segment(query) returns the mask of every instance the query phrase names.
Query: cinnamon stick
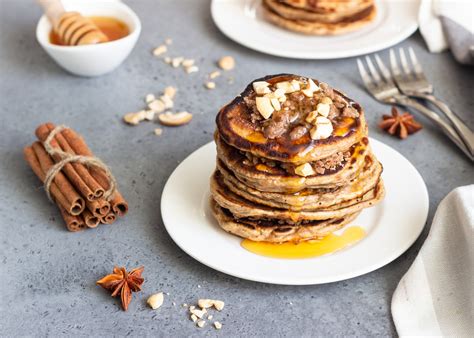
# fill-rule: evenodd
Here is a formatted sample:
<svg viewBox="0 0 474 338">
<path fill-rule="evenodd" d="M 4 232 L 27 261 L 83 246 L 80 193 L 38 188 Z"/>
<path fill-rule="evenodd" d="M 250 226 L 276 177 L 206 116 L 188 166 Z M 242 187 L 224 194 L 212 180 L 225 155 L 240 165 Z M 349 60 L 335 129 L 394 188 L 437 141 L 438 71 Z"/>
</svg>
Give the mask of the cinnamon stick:
<svg viewBox="0 0 474 338">
<path fill-rule="evenodd" d="M 112 224 L 116 219 L 116 215 L 112 212 L 110 212 L 110 213 L 101 218 L 101 223 L 106 224 Z"/>
<path fill-rule="evenodd" d="M 58 205 L 62 206 L 66 210 L 73 215 L 79 215 L 84 210 L 85 204 L 83 200 L 68 183 L 64 177 L 58 177 L 59 173 L 51 184 L 50 187 L 50 191 L 51 195 Z M 26 160 L 34 172 L 43 183 L 45 179 L 47 170 L 52 166 L 52 160 L 39 142 L 35 142 L 31 147 L 24 148 L 24 155 Z"/>
<path fill-rule="evenodd" d="M 86 167 L 80 163 L 73 162 L 65 164 L 63 168 L 64 173 L 68 177 L 72 184 L 87 200 L 92 201 L 103 196 L 104 190 L 90 174 Z M 39 140 L 44 143 L 52 130 L 56 127 L 51 123 L 41 124 L 36 130 L 35 133 Z M 65 140 L 63 136 L 58 133 L 51 141 L 50 144 L 53 148 L 58 148 L 66 152 L 74 153 Z M 58 153 L 52 156 L 56 163 L 61 161 L 62 159 Z"/>
<path fill-rule="evenodd" d="M 62 134 L 67 142 L 74 152 L 79 155 L 90 156 L 94 156 L 92 152 L 85 142 L 81 136 L 71 129 L 68 128 L 57 134 Z M 111 205 L 112 209 L 116 214 L 120 216 L 124 216 L 128 211 L 128 204 L 118 190 L 117 190 L 110 200 Z M 90 172 L 92 176 L 105 190 L 109 190 L 109 180 L 107 176 L 104 171 L 99 168 L 95 167 L 91 167 Z"/>
<path fill-rule="evenodd" d="M 100 218 L 94 215 L 89 211 L 89 210 L 85 209 L 82 215 L 84 219 L 85 223 L 89 228 L 93 228 L 97 227 L 100 222 Z"/>
<path fill-rule="evenodd" d="M 70 215 L 62 206 L 58 205 L 59 209 L 69 231 L 74 232 L 80 231 L 85 229 L 85 226 L 83 218 L 79 215 L 79 216 Z"/>
<path fill-rule="evenodd" d="M 101 217 L 106 215 L 109 213 L 110 209 L 110 203 L 103 198 L 101 198 L 101 199 L 93 201 L 86 201 L 86 205 L 88 210 L 94 215 L 97 217 Z"/>
</svg>

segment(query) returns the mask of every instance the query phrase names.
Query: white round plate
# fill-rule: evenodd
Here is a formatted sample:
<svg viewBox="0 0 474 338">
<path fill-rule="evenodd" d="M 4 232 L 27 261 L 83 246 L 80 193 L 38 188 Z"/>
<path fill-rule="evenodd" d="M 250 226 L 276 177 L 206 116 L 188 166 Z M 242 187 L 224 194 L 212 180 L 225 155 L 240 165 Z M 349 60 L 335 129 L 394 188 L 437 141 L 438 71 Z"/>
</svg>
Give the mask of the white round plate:
<svg viewBox="0 0 474 338">
<path fill-rule="evenodd" d="M 200 262 L 212 268 L 230 275 L 254 281 L 278 284 L 295 285 L 302 285 L 326 283 L 347 279 L 367 273 L 386 265 L 407 250 L 421 233 L 427 219 L 429 202 L 427 189 L 421 176 L 412 164 L 398 152 L 381 142 L 371 139 L 372 149 L 384 167 L 383 177 L 387 194 L 382 202 L 371 208 L 365 210 L 351 224 L 363 227 L 367 234 L 364 239 L 350 247 L 325 256 L 303 259 L 282 259 L 270 258 L 254 254 L 241 247 L 241 239 L 222 230 L 212 216 L 209 205 L 209 179 L 215 168 L 216 149 L 213 142 L 201 147 L 184 160 L 175 170 L 166 183 L 161 200 L 161 211 L 165 227 L 176 244 L 188 254 Z"/>
<path fill-rule="evenodd" d="M 417 19 L 419 4 L 419 0 L 380 0 L 376 1 L 378 11 L 376 19 L 369 25 L 352 33 L 333 36 L 311 36 L 300 34 L 283 29 L 268 22 L 263 17 L 261 7 L 261 0 L 213 0 L 211 6 L 212 18 L 219 29 L 227 36 L 233 40 L 249 48 L 265 53 L 278 56 L 303 59 L 335 59 L 367 54 L 387 48 L 401 42 L 415 32 L 418 27 Z"/>
</svg>

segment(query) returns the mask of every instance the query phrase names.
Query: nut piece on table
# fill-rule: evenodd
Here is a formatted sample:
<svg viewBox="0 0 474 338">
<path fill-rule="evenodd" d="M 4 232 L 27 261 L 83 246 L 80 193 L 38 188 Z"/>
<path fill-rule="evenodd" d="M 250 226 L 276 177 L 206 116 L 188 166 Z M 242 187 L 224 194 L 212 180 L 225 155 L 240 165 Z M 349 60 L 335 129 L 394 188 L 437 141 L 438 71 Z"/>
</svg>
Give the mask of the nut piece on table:
<svg viewBox="0 0 474 338">
<path fill-rule="evenodd" d="M 154 130 L 154 134 L 158 136 L 161 136 L 163 131 L 161 128 L 157 128 L 155 129 Z"/>
<path fill-rule="evenodd" d="M 315 172 L 311 165 L 309 163 L 305 163 L 295 168 L 295 172 L 297 175 L 305 177 L 310 176 L 315 174 Z"/>
<path fill-rule="evenodd" d="M 210 73 L 209 76 L 210 79 L 214 79 L 220 76 L 220 72 L 218 71 L 214 71 Z"/>
<path fill-rule="evenodd" d="M 205 321 L 201 319 L 200 318 L 197 322 L 197 326 L 200 328 L 203 328 L 205 325 Z"/>
<path fill-rule="evenodd" d="M 131 125 L 137 125 L 146 118 L 147 114 L 146 115 L 146 111 L 142 110 L 142 111 L 131 113 L 126 114 L 123 118 L 125 122 Z"/>
<path fill-rule="evenodd" d="M 256 97 L 256 105 L 257 109 L 262 116 L 266 119 L 268 119 L 273 114 L 274 110 L 274 108 L 272 104 L 270 99 L 267 97 Z"/>
<path fill-rule="evenodd" d="M 190 122 L 192 118 L 192 114 L 189 113 L 185 111 L 182 112 L 174 113 L 169 112 L 163 113 L 158 116 L 160 123 L 167 126 L 180 126 L 186 124 Z"/>
<path fill-rule="evenodd" d="M 156 99 L 154 94 L 150 94 L 152 93 L 148 94 L 147 94 L 145 98 L 145 101 L 147 104 L 150 103 Z"/>
<path fill-rule="evenodd" d="M 147 301 L 147 303 L 153 310 L 157 309 L 162 306 L 164 300 L 164 296 L 162 292 L 160 292 L 149 297 Z"/>
<path fill-rule="evenodd" d="M 175 97 L 177 90 L 175 87 L 169 86 L 164 89 L 164 95 L 168 96 L 171 100 L 172 99 Z"/>
<path fill-rule="evenodd" d="M 184 60 L 184 58 L 182 57 L 174 57 L 176 58 L 171 59 L 171 63 L 172 67 L 176 68 L 180 66 Z"/>
<path fill-rule="evenodd" d="M 167 46 L 165 45 L 161 45 L 159 46 L 153 50 L 153 55 L 155 56 L 159 56 L 167 52 Z"/>
<path fill-rule="evenodd" d="M 205 299 L 199 299 L 198 302 L 198 306 L 203 309 L 211 308 L 213 305 L 216 310 L 221 311 L 224 307 L 225 303 L 224 302 L 219 300 Z"/>
<path fill-rule="evenodd" d="M 215 89 L 216 87 L 216 86 L 215 82 L 210 81 L 205 83 L 205 87 L 208 89 Z"/>
<path fill-rule="evenodd" d="M 222 328 L 222 324 L 220 322 L 216 321 L 214 323 L 214 327 L 218 330 L 220 330 Z"/>
<path fill-rule="evenodd" d="M 199 319 L 198 318 L 195 314 L 191 314 L 191 316 L 190 317 L 193 322 L 195 322 Z"/>
<path fill-rule="evenodd" d="M 153 111 L 157 113 L 161 113 L 166 109 L 165 104 L 160 100 L 156 100 L 156 99 L 149 103 L 148 104 L 148 108 Z"/>
<path fill-rule="evenodd" d="M 199 68 L 198 67 L 193 65 L 193 66 L 186 67 L 184 68 L 187 74 L 192 74 L 190 73 L 198 72 L 199 70 Z"/>
<path fill-rule="evenodd" d="M 221 69 L 226 70 L 232 70 L 235 66 L 235 61 L 233 57 L 229 56 L 224 56 L 218 61 L 218 65 Z"/>
</svg>

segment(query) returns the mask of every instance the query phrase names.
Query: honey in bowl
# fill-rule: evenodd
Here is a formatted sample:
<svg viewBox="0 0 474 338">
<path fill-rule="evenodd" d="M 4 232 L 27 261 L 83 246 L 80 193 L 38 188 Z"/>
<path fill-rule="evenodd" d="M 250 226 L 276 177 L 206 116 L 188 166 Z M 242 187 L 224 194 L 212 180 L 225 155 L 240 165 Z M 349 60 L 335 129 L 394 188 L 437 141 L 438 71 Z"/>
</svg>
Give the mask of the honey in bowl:
<svg viewBox="0 0 474 338">
<path fill-rule="evenodd" d="M 128 26 L 120 20 L 112 17 L 96 16 L 91 16 L 86 18 L 90 19 L 105 35 L 106 35 L 109 41 L 112 41 L 120 39 L 126 36 L 130 33 Z M 52 30 L 50 33 L 50 43 L 57 45 L 67 45 L 62 43 L 58 35 Z"/>
<path fill-rule="evenodd" d="M 330 234 L 319 240 L 314 240 L 297 243 L 288 242 L 282 243 L 257 242 L 246 239 L 241 242 L 242 247 L 251 252 L 259 255 L 274 258 L 296 259 L 317 257 L 320 256 L 333 253 L 356 243 L 365 237 L 366 234 L 363 228 L 358 226 L 351 226 L 344 230 L 341 235 Z"/>
</svg>

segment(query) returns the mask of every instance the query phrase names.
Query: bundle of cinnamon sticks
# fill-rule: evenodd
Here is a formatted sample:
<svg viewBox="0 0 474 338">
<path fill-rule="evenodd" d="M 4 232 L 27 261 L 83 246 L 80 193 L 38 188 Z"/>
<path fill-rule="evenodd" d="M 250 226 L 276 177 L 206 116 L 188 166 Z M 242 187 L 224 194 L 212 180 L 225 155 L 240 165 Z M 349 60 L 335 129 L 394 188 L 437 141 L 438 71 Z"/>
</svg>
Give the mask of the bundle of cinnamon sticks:
<svg viewBox="0 0 474 338">
<path fill-rule="evenodd" d="M 51 197 L 59 208 L 69 231 L 78 231 L 88 228 L 94 228 L 101 224 L 112 224 L 118 216 L 124 216 L 128 210 L 128 204 L 116 188 L 111 195 L 106 198 L 105 194 L 111 186 L 110 178 L 102 168 L 73 161 L 63 165 L 60 171 L 53 178 L 48 188 Z M 50 154 L 44 144 L 47 140 L 49 135 L 56 127 L 53 123 L 46 123 L 39 126 L 35 132 L 38 140 L 31 145 L 24 148 L 24 157 L 38 178 L 44 183 L 48 173 L 55 164 L 62 161 L 63 157 L 56 153 Z M 69 154 L 95 157 L 81 136 L 71 129 L 67 128 L 58 132 L 48 141 L 52 149 L 59 149 Z"/>
</svg>

